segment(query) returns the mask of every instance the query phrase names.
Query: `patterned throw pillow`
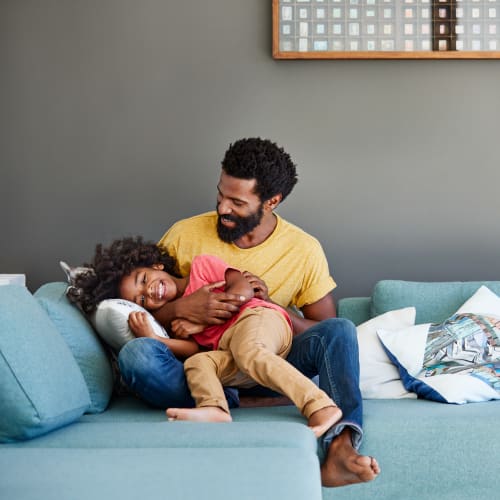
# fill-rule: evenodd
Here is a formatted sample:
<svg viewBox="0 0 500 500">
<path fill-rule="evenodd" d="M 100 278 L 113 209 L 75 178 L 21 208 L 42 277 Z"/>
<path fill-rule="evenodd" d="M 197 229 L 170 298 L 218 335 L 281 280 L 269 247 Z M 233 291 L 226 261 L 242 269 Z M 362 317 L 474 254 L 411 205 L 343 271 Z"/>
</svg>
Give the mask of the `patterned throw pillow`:
<svg viewBox="0 0 500 500">
<path fill-rule="evenodd" d="M 399 370 L 403 384 L 407 390 L 415 392 L 419 397 L 440 402 L 461 404 L 466 403 L 500 399 L 500 317 L 489 315 L 463 313 L 454 315 L 442 323 L 419 325 L 395 332 L 379 330 L 378 335 L 391 360 Z"/>
</svg>

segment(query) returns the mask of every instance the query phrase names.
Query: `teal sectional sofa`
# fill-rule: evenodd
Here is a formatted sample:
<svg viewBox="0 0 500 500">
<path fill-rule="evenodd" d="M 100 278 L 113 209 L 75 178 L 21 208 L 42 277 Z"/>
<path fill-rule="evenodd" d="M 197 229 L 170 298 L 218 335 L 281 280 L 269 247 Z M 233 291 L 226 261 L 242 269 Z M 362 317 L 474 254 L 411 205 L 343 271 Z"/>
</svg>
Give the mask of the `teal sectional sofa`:
<svg viewBox="0 0 500 500">
<path fill-rule="evenodd" d="M 320 487 L 319 446 L 298 411 L 293 406 L 235 409 L 232 424 L 211 424 L 167 421 L 163 411 L 151 408 L 132 396 L 120 394 L 113 390 L 114 379 L 110 361 L 96 334 L 77 309 L 66 302 L 64 283 L 49 283 L 32 295 L 23 287 L 0 285 L 0 498 L 12 500 L 51 499 L 212 499 L 389 499 L 448 499 L 497 498 L 500 494 L 498 467 L 500 401 L 457 405 L 439 403 L 418 399 L 368 399 L 364 401 L 365 436 L 361 452 L 377 457 L 382 469 L 380 477 L 370 483 L 330 489 Z M 455 312 L 483 283 L 425 283 L 382 281 L 377 284 L 371 297 L 341 299 L 338 306 L 339 314 L 359 324 L 387 311 L 412 306 L 416 308 L 417 323 L 439 322 Z M 489 282 L 488 288 L 500 295 L 500 282 Z"/>
</svg>

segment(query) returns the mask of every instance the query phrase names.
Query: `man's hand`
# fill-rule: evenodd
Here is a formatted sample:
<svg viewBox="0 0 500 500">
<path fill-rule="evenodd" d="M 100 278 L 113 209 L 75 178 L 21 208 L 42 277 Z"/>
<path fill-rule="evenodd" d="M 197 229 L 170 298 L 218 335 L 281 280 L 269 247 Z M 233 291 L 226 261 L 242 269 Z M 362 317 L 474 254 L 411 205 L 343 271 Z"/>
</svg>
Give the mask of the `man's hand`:
<svg viewBox="0 0 500 500">
<path fill-rule="evenodd" d="M 174 302 L 176 308 L 175 313 L 175 318 L 184 318 L 195 324 L 204 325 L 222 324 L 239 311 L 239 306 L 244 302 L 239 295 L 231 293 L 221 292 L 213 292 L 217 288 L 224 287 L 226 281 L 222 281 L 203 286 L 199 289 L 190 295 Z"/>
<path fill-rule="evenodd" d="M 270 298 L 268 293 L 268 289 L 266 284 L 263 280 L 247 271 L 244 271 L 242 274 L 247 280 L 253 288 L 255 297 L 269 302 L 272 302 Z"/>
<path fill-rule="evenodd" d="M 191 335 L 198 333 L 204 330 L 204 326 L 200 324 L 192 323 L 191 321 L 184 319 L 176 319 L 172 321 L 171 330 L 175 337 L 181 339 L 187 339 Z"/>
<path fill-rule="evenodd" d="M 147 318 L 147 314 L 143 312 L 133 312 L 129 314 L 128 321 L 130 327 L 133 333 L 137 337 L 148 337 L 155 338 L 156 336 L 153 329 L 150 324 L 149 320 Z"/>
</svg>

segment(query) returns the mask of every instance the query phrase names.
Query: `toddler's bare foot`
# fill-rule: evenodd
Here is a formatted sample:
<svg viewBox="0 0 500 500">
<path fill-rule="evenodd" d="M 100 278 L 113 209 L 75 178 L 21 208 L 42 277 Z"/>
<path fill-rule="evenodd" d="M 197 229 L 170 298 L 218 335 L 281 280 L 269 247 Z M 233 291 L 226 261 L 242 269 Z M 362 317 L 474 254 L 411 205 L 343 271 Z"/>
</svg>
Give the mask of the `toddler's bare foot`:
<svg viewBox="0 0 500 500">
<path fill-rule="evenodd" d="M 326 431 L 341 419 L 342 415 L 342 411 L 336 406 L 330 406 L 321 409 L 313 413 L 310 417 L 308 421 L 308 425 L 313 431 L 318 438 L 323 435 Z"/>
<path fill-rule="evenodd" d="M 206 422 L 231 422 L 232 418 L 230 414 L 227 413 L 219 407 L 211 406 L 205 406 L 207 407 L 187 408 L 170 408 L 165 411 L 169 421 L 176 420 Z"/>
</svg>

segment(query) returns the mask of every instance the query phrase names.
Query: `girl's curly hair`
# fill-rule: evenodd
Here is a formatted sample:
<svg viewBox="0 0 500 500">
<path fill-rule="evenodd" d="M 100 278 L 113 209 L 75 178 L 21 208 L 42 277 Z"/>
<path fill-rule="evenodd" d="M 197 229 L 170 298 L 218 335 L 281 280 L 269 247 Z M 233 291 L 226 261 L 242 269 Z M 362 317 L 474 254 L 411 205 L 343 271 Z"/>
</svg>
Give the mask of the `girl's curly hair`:
<svg viewBox="0 0 500 500">
<path fill-rule="evenodd" d="M 102 244 L 96 245 L 95 254 L 91 263 L 82 265 L 90 269 L 78 275 L 73 279 L 72 286 L 68 287 L 67 295 L 70 301 L 76 304 L 86 313 L 92 313 L 102 300 L 119 297 L 119 285 L 123 277 L 128 275 L 135 269 L 141 267 L 150 267 L 156 264 L 163 264 L 166 272 L 175 276 L 179 276 L 176 270 L 176 262 L 174 258 L 159 249 L 155 242 L 149 241 L 144 241 L 142 236 L 126 237 L 114 240 L 109 247 L 104 248 Z"/>
</svg>

